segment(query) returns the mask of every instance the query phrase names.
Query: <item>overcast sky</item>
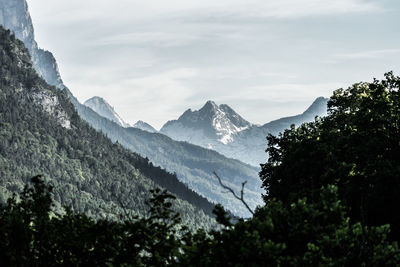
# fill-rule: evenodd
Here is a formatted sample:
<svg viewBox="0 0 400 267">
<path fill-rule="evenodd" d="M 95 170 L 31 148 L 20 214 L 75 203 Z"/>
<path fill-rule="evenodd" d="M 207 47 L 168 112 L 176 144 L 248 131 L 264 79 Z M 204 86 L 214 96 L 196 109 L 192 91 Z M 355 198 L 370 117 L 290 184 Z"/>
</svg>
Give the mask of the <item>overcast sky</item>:
<svg viewBox="0 0 400 267">
<path fill-rule="evenodd" d="M 176 119 L 188 108 L 199 109 L 208 99 L 229 105 L 250 122 L 262 124 L 274 119 L 303 112 L 317 96 L 329 97 L 333 90 L 360 81 L 371 81 L 373 77 L 381 78 L 384 72 L 391 70 L 400 75 L 400 1 L 396 0 L 227 0 L 84 0 L 27 0 L 33 21 L 39 46 L 53 52 L 57 60 L 63 80 L 77 98 L 82 102 L 95 95 L 105 98 L 127 122 L 133 123 L 140 119 L 160 128 L 167 120 Z"/>
</svg>

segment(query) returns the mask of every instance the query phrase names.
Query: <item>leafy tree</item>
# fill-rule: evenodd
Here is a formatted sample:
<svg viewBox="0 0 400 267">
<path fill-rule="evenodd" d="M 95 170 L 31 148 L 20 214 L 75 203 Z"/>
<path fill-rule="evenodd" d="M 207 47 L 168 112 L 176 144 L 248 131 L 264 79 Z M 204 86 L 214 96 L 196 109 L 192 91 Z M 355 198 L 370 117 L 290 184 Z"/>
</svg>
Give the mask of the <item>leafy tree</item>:
<svg viewBox="0 0 400 267">
<path fill-rule="evenodd" d="M 350 209 L 349 213 L 352 220 L 359 221 L 365 225 L 374 225 L 391 224 L 393 231 L 393 238 L 400 241 L 400 214 L 397 207 L 400 202 L 400 163 L 399 159 L 400 151 L 400 77 L 395 77 L 392 72 L 385 74 L 385 80 L 375 80 L 370 83 L 358 83 L 345 90 L 341 89 L 335 91 L 328 103 L 328 116 L 296 128 L 293 127 L 277 137 L 273 136 L 268 137 L 268 151 L 270 156 L 268 162 L 262 166 L 261 177 L 263 185 L 267 192 L 264 197 L 266 201 L 276 198 L 282 201 L 286 206 L 299 198 L 306 197 L 312 202 L 320 201 L 318 192 L 321 187 L 330 184 L 338 185 L 339 191 L 339 196 Z"/>
</svg>

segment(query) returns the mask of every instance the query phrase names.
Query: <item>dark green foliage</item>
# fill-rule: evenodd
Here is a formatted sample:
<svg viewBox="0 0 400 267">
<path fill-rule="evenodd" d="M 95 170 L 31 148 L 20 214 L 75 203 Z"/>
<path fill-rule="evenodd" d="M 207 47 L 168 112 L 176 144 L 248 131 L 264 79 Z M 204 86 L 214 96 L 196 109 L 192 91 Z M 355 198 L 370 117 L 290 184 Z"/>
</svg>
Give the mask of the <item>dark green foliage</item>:
<svg viewBox="0 0 400 267">
<path fill-rule="evenodd" d="M 14 198 L 9 199 L 7 205 L 0 207 L 0 262 L 6 266 L 52 266 L 56 265 L 77 266 L 107 266 L 130 264 L 137 266 L 161 266 L 175 262 L 178 255 L 181 241 L 175 237 L 178 230 L 185 232 L 186 229 L 178 226 L 179 216 L 171 209 L 172 205 L 170 201 L 176 198 L 163 190 L 154 190 L 149 201 L 148 215 L 140 219 L 136 218 L 122 222 L 113 222 L 105 220 L 95 221 L 84 215 L 73 212 L 69 210 L 63 215 L 52 213 L 51 187 L 48 187 L 36 176 L 32 181 L 33 187 L 26 186 L 19 202 Z"/>
<path fill-rule="evenodd" d="M 286 208 L 280 201 L 272 200 L 265 206 L 257 210 L 255 216 L 247 221 L 241 221 L 220 231 L 213 231 L 209 237 L 200 232 L 194 236 L 182 256 L 181 262 L 185 265 L 206 266 L 397 266 L 400 262 L 400 252 L 396 243 L 391 243 L 387 241 L 389 226 L 371 227 L 365 227 L 358 223 L 351 224 L 345 214 L 345 209 L 338 199 L 336 186 L 329 186 L 320 191 L 320 202 L 312 204 L 305 199 L 300 199 Z"/>
<path fill-rule="evenodd" d="M 132 217 L 128 220 L 121 221 L 93 220 L 85 215 L 73 212 L 69 209 L 62 215 L 53 213 L 51 194 L 52 188 L 45 185 L 37 176 L 32 180 L 33 186 L 26 186 L 19 201 L 11 197 L 5 205 L 0 206 L 0 261 L 7 266 L 53 266 L 57 265 L 76 266 L 239 266 L 396 266 L 400 259 L 400 252 L 396 244 L 386 241 L 390 226 L 364 227 L 359 223 L 351 224 L 345 214 L 345 209 L 337 198 L 337 187 L 331 186 L 321 190 L 319 203 L 311 204 L 305 199 L 301 199 L 286 208 L 280 201 L 272 200 L 264 207 L 257 210 L 254 217 L 248 221 L 240 220 L 235 224 L 230 223 L 228 217 L 220 206 L 216 212 L 225 224 L 225 228 L 207 233 L 202 229 L 193 234 L 187 228 L 180 225 L 180 216 L 172 208 L 172 201 L 175 197 L 160 189 L 152 190 L 152 196 L 148 202 L 148 214 L 143 217 Z"/>
<path fill-rule="evenodd" d="M 94 218 L 103 218 L 118 219 L 116 214 L 121 214 L 123 210 L 121 203 L 128 212 L 139 215 L 145 211 L 145 200 L 150 190 L 157 185 L 161 185 L 170 190 L 181 198 L 176 203 L 176 209 L 182 213 L 183 220 L 194 225 L 203 224 L 211 224 L 212 220 L 203 214 L 212 215 L 213 205 L 178 181 L 176 175 L 167 172 L 151 163 L 137 154 L 129 151 L 117 143 L 113 143 L 101 133 L 97 132 L 85 122 L 80 119 L 66 93 L 46 84 L 34 71 L 28 52 L 21 42 L 12 37 L 9 32 L 0 27 L 0 202 L 4 201 L 14 192 L 20 191 L 28 179 L 37 174 L 45 174 L 51 176 L 55 188 L 53 193 L 56 207 L 70 206 L 72 210 L 88 214 Z M 60 125 L 64 121 L 69 122 L 69 127 Z M 197 208 L 193 207 L 181 199 L 191 202 Z"/>
<path fill-rule="evenodd" d="M 340 89 L 335 91 L 328 103 L 328 109 L 329 115 L 325 118 L 286 131 L 278 137 L 270 136 L 268 150 L 270 157 L 268 161 L 262 168 L 261 177 L 268 194 L 264 195 L 266 200 L 274 198 L 282 200 L 284 204 L 288 205 L 297 199 L 305 196 L 313 202 L 319 201 L 318 190 L 323 186 L 333 184 L 338 186 L 340 197 L 349 208 L 349 215 L 355 221 L 359 221 L 366 225 L 374 225 L 391 224 L 394 238 L 400 241 L 400 214 L 397 207 L 400 202 L 400 94 L 400 78 L 388 73 L 383 81 L 375 80 L 371 83 L 358 83 L 346 90 Z"/>
</svg>

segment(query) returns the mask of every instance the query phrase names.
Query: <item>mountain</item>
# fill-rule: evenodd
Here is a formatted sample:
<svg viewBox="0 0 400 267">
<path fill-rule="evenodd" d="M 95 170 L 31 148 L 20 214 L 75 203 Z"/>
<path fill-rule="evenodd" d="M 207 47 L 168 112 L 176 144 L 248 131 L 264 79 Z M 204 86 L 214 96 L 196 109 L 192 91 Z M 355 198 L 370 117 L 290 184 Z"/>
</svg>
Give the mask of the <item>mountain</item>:
<svg viewBox="0 0 400 267">
<path fill-rule="evenodd" d="M 160 132 L 167 135 L 175 140 L 182 141 L 186 141 L 203 147 L 215 150 L 228 157 L 256 166 L 267 161 L 266 146 L 266 137 L 269 133 L 275 135 L 294 124 L 299 125 L 314 120 L 315 116 L 322 116 L 326 115 L 328 98 L 318 97 L 305 112 L 299 115 L 290 117 L 282 118 L 260 126 L 252 124 L 244 119 L 231 108 L 227 105 L 222 104 L 218 106 L 213 101 L 209 101 L 198 111 L 187 110 L 176 120 L 169 121 L 161 128 Z"/>
<path fill-rule="evenodd" d="M 34 40 L 33 29 L 25 0 L 18 0 L 8 1 L 0 0 L 1 21 L 20 38 L 28 47 L 35 43 L 36 46 L 30 49 L 34 61 L 38 61 L 34 65 L 36 70 L 49 84 L 54 85 L 67 95 L 81 118 L 115 142 L 130 150 L 138 153 L 146 158 L 148 164 L 160 166 L 170 172 L 176 174 L 178 179 L 183 182 L 191 189 L 215 203 L 220 203 L 237 215 L 248 217 L 249 213 L 244 206 L 228 193 L 222 190 L 212 172 L 217 171 L 227 184 L 237 191 L 241 190 L 241 184 L 244 180 L 248 181 L 245 192 L 247 200 L 252 208 L 262 203 L 261 195 L 263 192 L 260 187 L 261 182 L 258 176 L 259 169 L 236 160 L 227 158 L 220 154 L 188 143 L 175 141 L 165 135 L 143 131 L 135 128 L 125 128 L 101 116 L 90 108 L 80 103 L 63 83 L 61 79 L 54 79 L 54 77 L 60 77 L 57 66 L 51 53 L 47 52 L 48 57 L 35 57 L 35 53 L 42 50 L 37 48 L 37 44 Z M 161 179 L 171 190 L 180 184 L 170 184 L 166 179 Z M 31 38 L 24 38 L 27 34 Z M 152 177 L 156 179 L 157 175 Z"/>
<path fill-rule="evenodd" d="M 199 111 L 193 111 L 189 109 L 180 116 L 178 120 L 173 121 L 169 121 L 161 128 L 160 132 L 169 136 L 176 140 L 185 141 L 205 147 L 213 148 L 212 144 L 216 141 L 225 144 L 227 144 L 233 141 L 233 136 L 253 125 L 245 120 L 227 105 L 222 105 L 218 106 L 214 101 L 207 101 L 205 105 Z"/>
<path fill-rule="evenodd" d="M 70 206 L 73 210 L 85 213 L 95 218 L 103 218 L 118 219 L 121 214 L 129 213 L 143 216 L 147 211 L 145 202 L 149 195 L 149 190 L 161 184 L 179 197 L 175 208 L 180 211 L 185 221 L 190 224 L 212 224 L 212 220 L 204 212 L 211 214 L 212 204 L 189 189 L 180 182 L 175 175 L 156 167 L 147 160 L 115 143 L 91 127 L 79 117 L 68 97 L 67 93 L 47 84 L 35 71 L 28 51 L 20 41 L 0 26 L 0 197 L 3 202 L 14 193 L 18 193 L 29 179 L 35 175 L 42 174 L 54 187 L 53 197 L 57 206 Z"/>
<path fill-rule="evenodd" d="M 132 127 L 143 130 L 143 131 L 147 131 L 148 132 L 154 133 L 159 132 L 149 124 L 143 121 L 140 120 L 136 122 Z"/>
<path fill-rule="evenodd" d="M 96 96 L 91 98 L 84 102 L 84 106 L 85 105 L 90 108 L 103 117 L 115 122 L 119 125 L 123 127 L 129 127 L 130 125 L 123 121 L 123 119 L 117 114 L 112 106 L 106 102 L 103 98 Z"/>
</svg>

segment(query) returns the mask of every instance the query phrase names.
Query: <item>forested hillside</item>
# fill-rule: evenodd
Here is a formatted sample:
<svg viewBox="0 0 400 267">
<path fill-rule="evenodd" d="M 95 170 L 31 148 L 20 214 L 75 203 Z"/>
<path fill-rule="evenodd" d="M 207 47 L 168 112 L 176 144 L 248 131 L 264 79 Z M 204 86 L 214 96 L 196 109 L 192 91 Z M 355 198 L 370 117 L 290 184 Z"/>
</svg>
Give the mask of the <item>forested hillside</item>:
<svg viewBox="0 0 400 267">
<path fill-rule="evenodd" d="M 169 189 L 180 197 L 193 203 L 196 207 L 183 200 L 178 200 L 177 208 L 188 223 L 197 224 L 202 223 L 209 225 L 212 221 L 203 211 L 210 214 L 213 206 L 203 198 L 197 195 L 177 180 L 176 176 L 168 173 L 158 167 L 155 167 L 145 159 L 112 142 L 101 133 L 97 132 L 79 117 L 65 92 L 48 85 L 34 70 L 27 50 L 22 43 L 7 31 L 0 27 L 0 195 L 2 202 L 14 192 L 18 192 L 33 175 L 42 174 L 54 187 L 53 195 L 57 205 L 70 206 L 74 210 L 88 214 L 96 218 L 114 218 L 125 210 L 130 213 L 141 215 L 146 211 L 145 204 L 150 189 L 160 184 Z"/>
</svg>

